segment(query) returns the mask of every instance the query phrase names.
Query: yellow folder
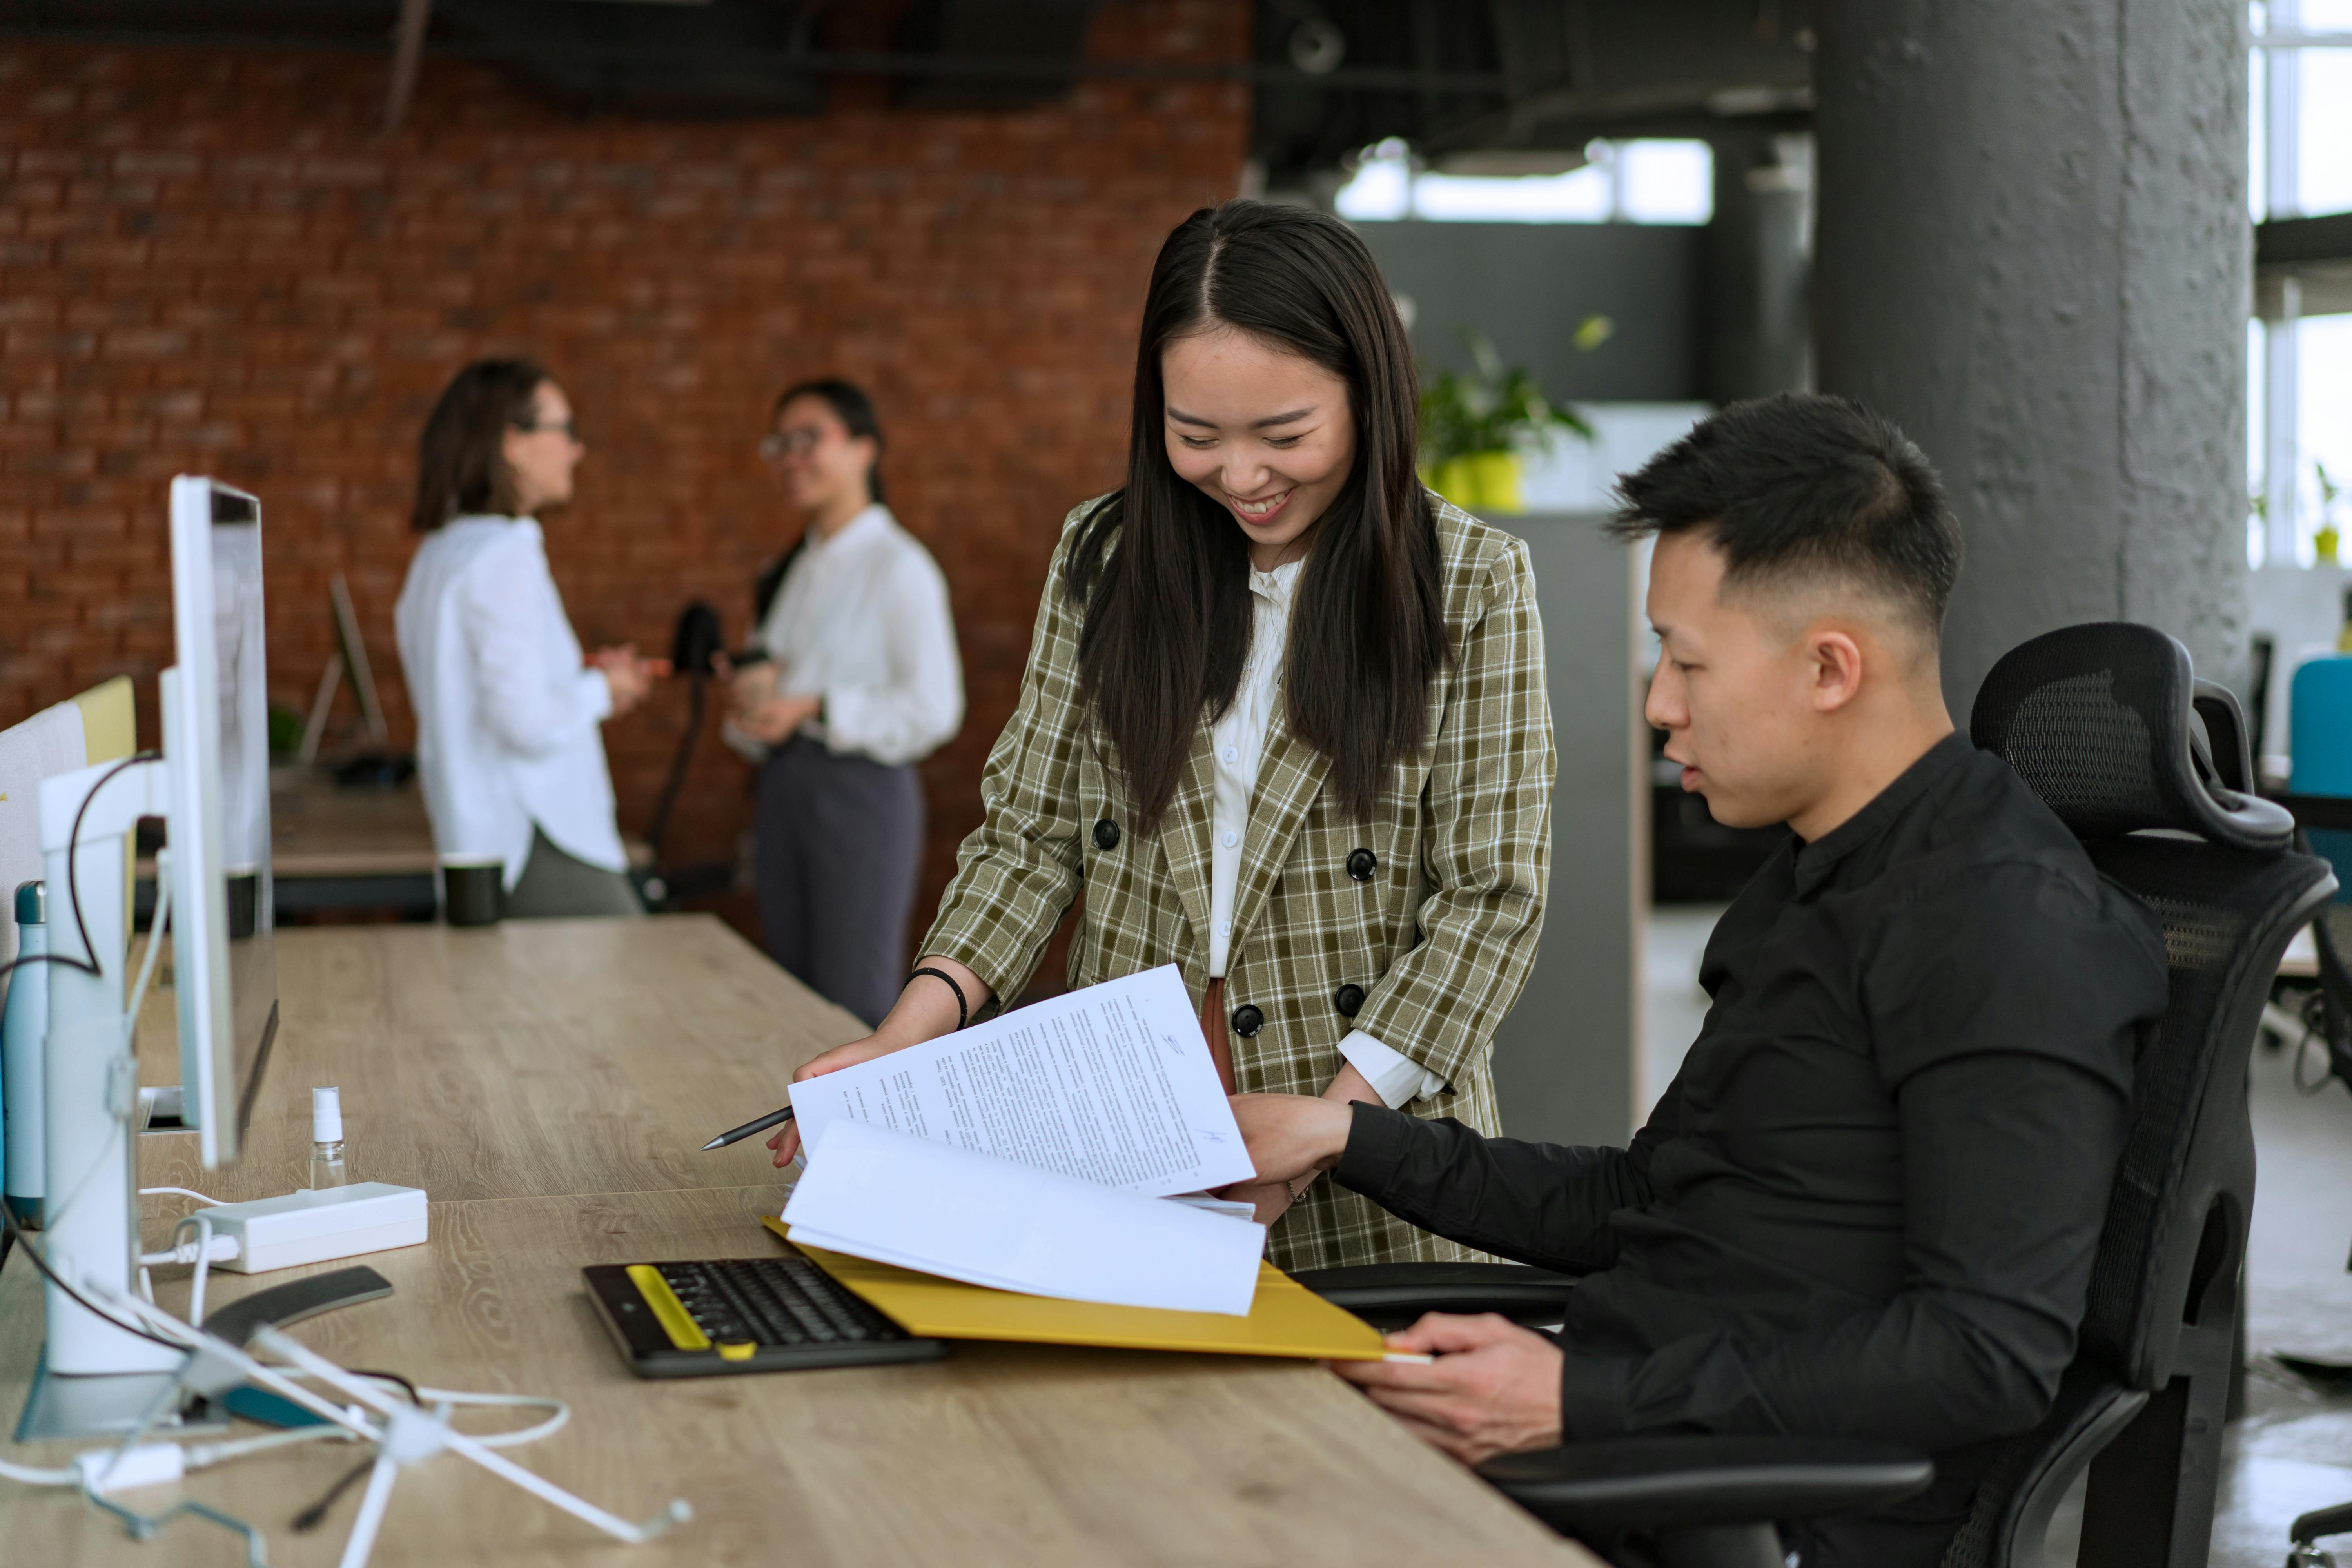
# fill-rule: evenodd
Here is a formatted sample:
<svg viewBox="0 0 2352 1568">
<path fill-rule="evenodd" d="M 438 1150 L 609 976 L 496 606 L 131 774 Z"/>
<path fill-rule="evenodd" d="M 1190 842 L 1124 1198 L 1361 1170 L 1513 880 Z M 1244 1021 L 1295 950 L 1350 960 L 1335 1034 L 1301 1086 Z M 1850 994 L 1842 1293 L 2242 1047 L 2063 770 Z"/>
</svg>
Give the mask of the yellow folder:
<svg viewBox="0 0 2352 1568">
<path fill-rule="evenodd" d="M 1302 1287 L 1269 1264 L 1263 1263 L 1251 1312 L 1245 1317 L 1081 1302 L 976 1286 L 799 1244 L 791 1243 L 843 1285 L 918 1336 L 1339 1360 L 1380 1360 L 1385 1352 L 1381 1331 Z M 790 1243 L 789 1229 L 776 1216 L 763 1216 L 763 1225 Z"/>
</svg>

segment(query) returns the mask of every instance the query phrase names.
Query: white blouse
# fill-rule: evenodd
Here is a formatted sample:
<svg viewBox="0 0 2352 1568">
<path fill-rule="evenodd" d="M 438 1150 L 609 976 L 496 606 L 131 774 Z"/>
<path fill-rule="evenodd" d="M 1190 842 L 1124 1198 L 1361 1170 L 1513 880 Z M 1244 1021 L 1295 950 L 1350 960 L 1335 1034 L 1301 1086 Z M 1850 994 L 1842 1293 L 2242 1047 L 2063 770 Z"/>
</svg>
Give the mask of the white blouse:
<svg viewBox="0 0 2352 1568">
<path fill-rule="evenodd" d="M 958 732 L 965 711 L 961 664 L 946 581 L 929 552 L 878 503 L 861 511 L 828 538 L 812 531 L 776 593 L 757 638 L 778 664 L 778 693 L 823 696 L 824 716 L 801 729 L 838 754 L 857 754 L 891 766 L 918 762 Z M 730 723 L 725 730 L 729 742 L 756 762 L 766 749 Z"/>
<path fill-rule="evenodd" d="M 425 537 L 410 564 L 394 613 L 398 648 L 416 721 L 418 770 L 437 851 L 443 856 L 497 856 L 509 890 L 521 875 L 536 825 L 558 848 L 585 863 L 619 872 L 627 868 L 599 724 L 612 710 L 611 689 L 601 670 L 587 668 L 548 565 L 541 525 L 531 518 L 469 516 L 453 520 Z"/>
<path fill-rule="evenodd" d="M 1279 696 L 1291 605 L 1302 563 L 1291 562 L 1266 573 L 1252 569 L 1248 577 L 1255 603 L 1252 640 L 1235 699 L 1212 729 L 1215 765 L 1213 817 L 1210 974 L 1221 978 L 1227 973 L 1233 913 L 1255 789 L 1267 732 Z M 1340 1042 L 1342 1057 L 1359 1070 L 1389 1108 L 1439 1091 L 1445 1081 L 1359 1028 Z"/>
</svg>

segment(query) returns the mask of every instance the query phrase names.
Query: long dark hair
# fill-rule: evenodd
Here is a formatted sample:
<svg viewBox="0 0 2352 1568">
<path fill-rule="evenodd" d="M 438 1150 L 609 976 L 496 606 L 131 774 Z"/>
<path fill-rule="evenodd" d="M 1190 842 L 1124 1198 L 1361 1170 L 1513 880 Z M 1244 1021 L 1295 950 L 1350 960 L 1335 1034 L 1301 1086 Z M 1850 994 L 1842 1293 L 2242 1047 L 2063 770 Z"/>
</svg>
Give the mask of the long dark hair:
<svg viewBox="0 0 2352 1568">
<path fill-rule="evenodd" d="M 418 532 L 434 531 L 456 516 L 481 513 L 508 514 L 514 505 L 512 479 L 503 456 L 503 434 L 509 427 L 528 427 L 535 411 L 534 395 L 538 386 L 552 379 L 544 369 L 527 358 L 507 358 L 478 361 L 461 370 L 436 401 L 420 437 L 417 488 L 412 513 L 412 527 Z"/>
<path fill-rule="evenodd" d="M 859 385 L 839 378 L 818 378 L 794 384 L 778 395 L 772 411 L 772 426 L 790 403 L 803 396 L 816 396 L 826 403 L 852 437 L 872 439 L 877 452 L 866 476 L 870 501 L 877 504 L 885 504 L 884 486 L 880 469 L 885 439 L 872 400 Z"/>
<path fill-rule="evenodd" d="M 1290 728 L 1330 760 L 1338 798 L 1359 819 L 1370 814 L 1385 768 L 1423 743 L 1426 683 L 1447 661 L 1433 513 L 1416 473 L 1417 383 L 1405 331 L 1372 255 L 1350 227 L 1313 209 L 1239 200 L 1196 212 L 1171 233 L 1156 260 L 1145 303 L 1137 364 L 1127 485 L 1087 518 L 1066 561 L 1066 589 L 1087 606 L 1079 650 L 1081 681 L 1101 728 L 1118 749 L 1143 824 L 1156 826 L 1173 798 L 1198 723 L 1222 715 L 1236 694 L 1253 629 L 1247 540 L 1229 514 L 1174 471 L 1166 456 L 1161 353 L 1175 339 L 1226 326 L 1306 358 L 1347 381 L 1357 438 L 1354 470 L 1321 521 L 1295 597 L 1283 680 Z"/>
</svg>

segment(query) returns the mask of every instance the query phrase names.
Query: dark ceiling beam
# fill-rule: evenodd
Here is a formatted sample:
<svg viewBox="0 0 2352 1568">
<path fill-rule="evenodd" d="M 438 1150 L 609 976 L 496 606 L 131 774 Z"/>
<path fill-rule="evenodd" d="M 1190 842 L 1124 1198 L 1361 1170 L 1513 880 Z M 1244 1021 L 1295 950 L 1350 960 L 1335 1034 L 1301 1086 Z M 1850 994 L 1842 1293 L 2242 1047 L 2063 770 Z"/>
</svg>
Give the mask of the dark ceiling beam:
<svg viewBox="0 0 2352 1568">
<path fill-rule="evenodd" d="M 873 51 L 747 51 L 730 50 L 730 62 L 764 64 L 786 73 L 901 77 L 1049 78 L 1179 82 L 1232 82 L 1328 90 L 1404 91 L 1432 90 L 1507 96 L 1506 79 L 1500 73 L 1346 67 L 1319 75 L 1267 64 L 1113 59 L 1050 60 L 923 55 Z M 270 49 L 376 53 L 382 38 L 352 34 L 76 26 L 0 21 L 0 38 L 125 46 L 224 49 Z M 524 49 L 500 41 L 425 39 L 422 54 L 440 58 L 505 61 L 521 53 L 545 59 L 696 63 L 709 57 L 701 48 L 631 47 L 625 51 L 566 40 L 535 40 Z"/>
<path fill-rule="evenodd" d="M 2255 225 L 2256 267 L 2263 271 L 2288 270 L 2309 266 L 2352 262 L 2352 213 L 2309 217 L 2271 219 Z"/>
</svg>

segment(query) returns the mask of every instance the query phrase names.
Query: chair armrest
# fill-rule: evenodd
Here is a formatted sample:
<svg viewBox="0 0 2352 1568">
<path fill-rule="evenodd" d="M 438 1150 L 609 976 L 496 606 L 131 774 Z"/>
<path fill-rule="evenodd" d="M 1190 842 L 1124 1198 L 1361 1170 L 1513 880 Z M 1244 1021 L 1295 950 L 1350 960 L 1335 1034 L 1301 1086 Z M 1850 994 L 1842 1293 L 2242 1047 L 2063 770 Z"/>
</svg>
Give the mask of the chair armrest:
<svg viewBox="0 0 2352 1568">
<path fill-rule="evenodd" d="M 1305 1271 L 1293 1276 L 1305 1288 L 1382 1329 L 1403 1328 L 1428 1311 L 1470 1314 L 1495 1312 L 1524 1324 L 1558 1324 L 1577 1280 L 1573 1276 L 1513 1264 L 1409 1263 L 1342 1267 Z"/>
<path fill-rule="evenodd" d="M 1493 1458 L 1476 1467 L 1479 1476 L 1563 1533 L 1580 1528 L 1733 1525 L 1857 1512 L 1879 1509 L 1925 1489 L 1935 1477 L 1932 1459 L 1897 1446 L 1858 1439 L 1771 1436 L 1686 1436 L 1588 1442 Z"/>
</svg>

